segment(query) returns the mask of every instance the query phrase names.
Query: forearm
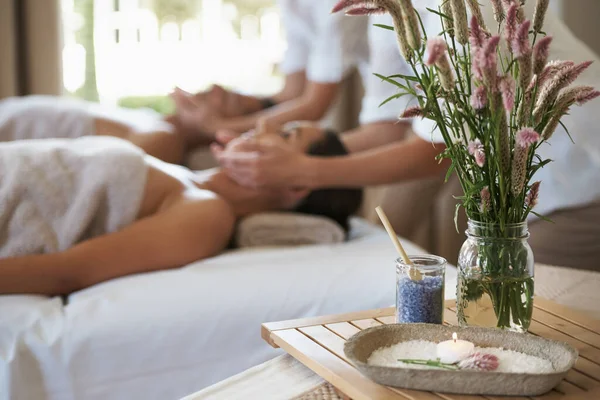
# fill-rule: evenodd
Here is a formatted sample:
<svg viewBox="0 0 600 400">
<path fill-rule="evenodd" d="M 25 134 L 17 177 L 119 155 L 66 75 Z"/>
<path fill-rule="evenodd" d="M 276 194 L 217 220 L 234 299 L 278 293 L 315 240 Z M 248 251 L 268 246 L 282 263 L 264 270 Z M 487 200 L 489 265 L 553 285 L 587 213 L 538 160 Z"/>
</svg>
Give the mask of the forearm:
<svg viewBox="0 0 600 400">
<path fill-rule="evenodd" d="M 442 174 L 448 167 L 447 159 L 441 163 L 434 159 L 444 148 L 440 143 L 434 148 L 432 144 L 417 138 L 412 138 L 400 143 L 395 143 L 370 150 L 342 157 L 322 158 L 315 157 L 310 159 L 310 166 L 305 169 L 305 174 L 302 178 L 301 185 L 313 188 L 334 187 L 358 187 L 393 183 L 427 178 Z"/>
<path fill-rule="evenodd" d="M 74 284 L 73 280 L 66 272 L 68 269 L 68 260 L 66 260 L 63 253 L 56 253 L 52 254 L 37 255 L 0 259 L 0 294 L 39 294 L 51 296 L 65 294 L 74 290 Z"/>
<path fill-rule="evenodd" d="M 245 132 L 254 128 L 259 120 L 267 120 L 270 124 L 279 125 L 292 121 L 315 121 L 321 119 L 325 113 L 328 107 L 321 105 L 319 101 L 315 102 L 305 97 L 301 97 L 273 106 L 275 107 L 244 116 L 224 120 L 219 126 L 220 129 L 229 130 L 240 133 Z"/>
<path fill-rule="evenodd" d="M 354 153 L 378 147 L 392 143 L 399 142 L 407 137 L 411 131 L 411 123 L 393 120 L 391 121 L 385 121 L 367 124 L 342 134 L 340 138 L 349 153 Z"/>
</svg>

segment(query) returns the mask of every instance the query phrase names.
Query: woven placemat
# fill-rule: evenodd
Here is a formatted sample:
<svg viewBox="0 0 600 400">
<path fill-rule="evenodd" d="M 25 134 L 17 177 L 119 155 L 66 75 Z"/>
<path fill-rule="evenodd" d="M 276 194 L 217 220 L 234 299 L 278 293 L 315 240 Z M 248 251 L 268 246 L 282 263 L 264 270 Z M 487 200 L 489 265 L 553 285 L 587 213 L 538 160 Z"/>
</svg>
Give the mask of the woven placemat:
<svg viewBox="0 0 600 400">
<path fill-rule="evenodd" d="M 343 400 L 336 392 L 333 386 L 328 383 L 323 383 L 323 384 L 291 400 Z"/>
</svg>

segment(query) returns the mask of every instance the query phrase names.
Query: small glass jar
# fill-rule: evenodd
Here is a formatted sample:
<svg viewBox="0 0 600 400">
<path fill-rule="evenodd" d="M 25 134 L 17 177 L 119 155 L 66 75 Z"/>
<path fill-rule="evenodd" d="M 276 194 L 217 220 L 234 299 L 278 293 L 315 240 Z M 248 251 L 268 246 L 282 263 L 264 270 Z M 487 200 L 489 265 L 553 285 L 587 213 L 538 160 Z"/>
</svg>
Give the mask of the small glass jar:
<svg viewBox="0 0 600 400">
<path fill-rule="evenodd" d="M 422 323 L 443 324 L 445 276 L 446 259 L 432 255 L 408 256 L 414 265 L 409 267 L 402 259 L 396 260 L 396 323 Z"/>
</svg>

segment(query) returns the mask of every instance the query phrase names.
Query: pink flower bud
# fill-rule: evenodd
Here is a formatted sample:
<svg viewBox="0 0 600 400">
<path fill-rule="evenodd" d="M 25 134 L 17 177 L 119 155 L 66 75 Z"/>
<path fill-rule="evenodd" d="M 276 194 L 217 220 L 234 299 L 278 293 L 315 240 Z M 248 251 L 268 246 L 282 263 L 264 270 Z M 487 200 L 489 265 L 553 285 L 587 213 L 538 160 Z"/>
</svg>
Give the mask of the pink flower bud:
<svg viewBox="0 0 600 400">
<path fill-rule="evenodd" d="M 470 38 L 469 38 L 472 48 L 479 48 L 483 47 L 484 43 L 487 38 L 487 36 L 480 25 L 476 16 L 472 16 L 470 24 Z"/>
<path fill-rule="evenodd" d="M 482 143 L 477 139 L 474 141 L 469 143 L 468 150 L 469 154 L 471 154 L 475 159 L 476 164 L 481 168 L 485 165 L 486 158 L 485 151 Z"/>
<path fill-rule="evenodd" d="M 487 91 L 485 86 L 477 86 L 474 90 L 471 96 L 470 102 L 472 107 L 476 110 L 480 110 L 484 109 L 487 105 Z"/>
<path fill-rule="evenodd" d="M 525 205 L 530 208 L 534 208 L 537 204 L 538 202 L 539 190 L 541 183 L 539 180 L 531 185 L 531 187 L 525 199 Z"/>
<path fill-rule="evenodd" d="M 525 128 L 517 133 L 516 138 L 516 145 L 523 148 L 527 148 L 533 144 L 538 142 L 540 140 L 540 136 L 534 129 L 530 128 Z"/>
<path fill-rule="evenodd" d="M 336 13 L 342 10 L 350 8 L 354 6 L 361 5 L 365 2 L 364 1 L 358 0 L 342 0 L 337 3 L 334 6 L 331 11 L 331 13 Z"/>
<path fill-rule="evenodd" d="M 504 18 L 504 14 L 502 6 L 500 0 L 491 0 L 493 11 L 494 17 L 497 22 L 500 23 L 502 22 Z"/>
<path fill-rule="evenodd" d="M 346 11 L 344 15 L 351 16 L 364 16 L 377 15 L 386 14 L 387 12 L 385 8 L 381 7 L 356 7 L 358 8 L 353 8 Z"/>
<path fill-rule="evenodd" d="M 500 81 L 499 88 L 502 94 L 503 104 L 506 111 L 510 113 L 514 106 L 515 98 L 516 84 L 513 78 L 509 76 L 504 76 Z"/>
<path fill-rule="evenodd" d="M 550 0 L 537 0 L 536 6 L 534 11 L 533 26 L 534 32 L 539 32 L 542 30 L 545 18 L 549 4 Z"/>
<path fill-rule="evenodd" d="M 545 66 L 548 58 L 549 54 L 550 45 L 553 40 L 551 36 L 546 36 L 538 41 L 534 47 L 533 52 L 533 61 L 534 65 L 533 72 L 535 74 L 540 74 Z"/>
<path fill-rule="evenodd" d="M 447 49 L 447 45 L 443 38 L 438 36 L 439 37 L 430 38 L 427 42 L 427 50 L 428 54 L 427 58 L 425 62 L 427 66 L 432 66 L 443 56 Z"/>
<path fill-rule="evenodd" d="M 531 45 L 529 39 L 529 31 L 531 23 L 529 20 L 527 20 L 520 24 L 512 41 L 512 51 L 514 55 L 518 58 L 522 57 L 527 54 L 531 52 Z"/>
<path fill-rule="evenodd" d="M 400 116 L 400 119 L 407 119 L 419 117 L 423 117 L 424 113 L 423 109 L 419 106 L 408 107 Z"/>
<path fill-rule="evenodd" d="M 518 26 L 517 19 L 517 4 L 512 4 L 508 10 L 506 15 L 505 32 L 505 38 L 507 43 L 511 44 L 516 35 L 517 30 Z M 512 46 L 511 49 L 512 52 Z"/>
</svg>

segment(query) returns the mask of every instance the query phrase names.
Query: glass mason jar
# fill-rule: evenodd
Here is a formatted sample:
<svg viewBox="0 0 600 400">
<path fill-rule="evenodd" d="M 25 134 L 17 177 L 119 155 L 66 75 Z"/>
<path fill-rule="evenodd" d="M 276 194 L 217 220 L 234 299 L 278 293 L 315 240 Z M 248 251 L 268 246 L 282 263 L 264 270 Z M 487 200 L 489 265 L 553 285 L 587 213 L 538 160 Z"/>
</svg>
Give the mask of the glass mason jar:
<svg viewBox="0 0 600 400">
<path fill-rule="evenodd" d="M 409 267 L 402 259 L 396 260 L 396 323 L 430 323 L 439 324 L 443 323 L 445 266 L 447 261 L 441 257 L 430 255 L 408 256 L 414 265 Z"/>
<path fill-rule="evenodd" d="M 460 251 L 458 262 L 457 313 L 460 326 L 473 326 L 496 327 L 519 332 L 526 332 L 530 324 L 533 308 L 534 284 L 534 256 L 527 240 L 529 236 L 527 222 L 505 225 L 484 223 L 468 220 L 467 238 Z"/>
</svg>

